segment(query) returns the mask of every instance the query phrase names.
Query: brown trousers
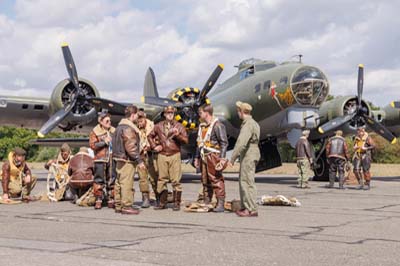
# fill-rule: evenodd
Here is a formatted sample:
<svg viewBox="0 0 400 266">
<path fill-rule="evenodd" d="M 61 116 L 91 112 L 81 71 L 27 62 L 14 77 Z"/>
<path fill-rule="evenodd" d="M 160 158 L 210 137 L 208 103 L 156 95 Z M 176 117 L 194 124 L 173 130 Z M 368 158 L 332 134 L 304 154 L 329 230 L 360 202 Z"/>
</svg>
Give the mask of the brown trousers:
<svg viewBox="0 0 400 266">
<path fill-rule="evenodd" d="M 220 158 L 218 153 L 209 153 L 205 158 L 206 162 L 201 159 L 201 173 L 203 188 L 203 192 L 205 201 L 211 201 L 214 193 L 215 193 L 216 198 L 225 199 L 225 187 L 224 178 L 221 171 L 216 171 L 215 168 L 218 163 Z"/>
</svg>

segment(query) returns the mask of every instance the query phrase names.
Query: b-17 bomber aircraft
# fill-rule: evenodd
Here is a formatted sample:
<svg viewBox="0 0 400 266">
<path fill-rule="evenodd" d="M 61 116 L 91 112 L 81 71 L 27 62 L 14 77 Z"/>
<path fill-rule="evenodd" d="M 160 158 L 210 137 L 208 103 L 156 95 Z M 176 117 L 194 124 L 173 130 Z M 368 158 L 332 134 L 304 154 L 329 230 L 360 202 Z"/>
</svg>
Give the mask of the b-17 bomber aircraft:
<svg viewBox="0 0 400 266">
<path fill-rule="evenodd" d="M 232 149 L 240 130 L 241 121 L 238 116 L 235 102 L 240 101 L 250 103 L 253 107 L 252 115 L 261 127 L 261 139 L 260 143 L 261 159 L 257 167 L 257 172 L 282 165 L 277 145 L 279 141 L 288 141 L 293 147 L 304 128 L 311 130 L 310 140 L 320 148 L 315 153 L 315 178 L 320 180 L 327 179 L 327 168 L 324 149 L 327 138 L 331 136 L 335 130 L 341 129 L 347 134 L 353 134 L 358 127 L 364 126 L 380 135 L 392 143 L 396 143 L 396 136 L 400 136 L 400 102 L 394 102 L 378 111 L 373 111 L 367 102 L 362 98 L 364 75 L 364 67 L 360 64 L 357 87 L 357 95 L 342 96 L 326 102 L 330 89 L 327 77 L 319 68 L 301 63 L 301 56 L 299 61 L 291 61 L 278 64 L 273 61 L 250 59 L 242 61 L 238 66 L 238 72 L 212 90 L 225 66 L 218 65 L 202 88 L 188 87 L 174 89 L 164 98 L 159 96 L 154 72 L 150 67 L 146 73 L 141 103 L 133 103 L 146 112 L 149 118 L 156 122 L 162 119 L 162 111 L 165 106 L 172 105 L 177 108 L 176 119 L 187 128 L 190 138 L 189 144 L 183 148 L 182 159 L 191 160 L 195 151 L 198 122 L 197 109 L 205 103 L 213 103 L 214 113 L 227 128 L 229 143 L 228 149 Z M 123 103 L 101 98 L 96 87 L 90 80 L 79 78 L 69 46 L 64 42 L 62 50 L 69 77 L 59 82 L 54 89 L 50 99 L 40 99 L 21 97 L 0 96 L 0 124 L 39 129 L 38 136 L 43 137 L 52 130 L 56 128 L 66 131 L 88 132 L 97 122 L 97 112 L 108 111 L 112 116 L 114 126 L 120 120 L 128 103 Z M 84 140 L 37 140 L 48 145 L 65 141 L 88 141 Z"/>
</svg>

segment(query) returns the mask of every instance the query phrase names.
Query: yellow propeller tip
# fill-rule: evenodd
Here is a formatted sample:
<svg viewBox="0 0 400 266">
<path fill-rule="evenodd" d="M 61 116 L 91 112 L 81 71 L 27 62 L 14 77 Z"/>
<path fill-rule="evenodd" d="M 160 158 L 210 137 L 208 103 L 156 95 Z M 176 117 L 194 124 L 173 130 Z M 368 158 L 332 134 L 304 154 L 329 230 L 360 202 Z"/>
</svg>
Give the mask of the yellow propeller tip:
<svg viewBox="0 0 400 266">
<path fill-rule="evenodd" d="M 141 102 L 144 103 L 145 101 L 145 96 L 141 96 Z"/>
<path fill-rule="evenodd" d="M 224 64 L 219 64 L 218 66 L 222 68 L 223 70 L 224 68 Z"/>
<path fill-rule="evenodd" d="M 67 47 L 68 45 L 68 43 L 66 42 L 62 42 L 61 47 Z"/>
<path fill-rule="evenodd" d="M 318 131 L 320 134 L 324 134 L 324 130 L 320 127 L 319 126 Z"/>
<path fill-rule="evenodd" d="M 359 64 L 358 67 L 363 68 L 364 68 L 364 65 L 363 64 Z"/>
<path fill-rule="evenodd" d="M 397 142 L 397 138 L 394 138 L 391 143 L 394 144 L 398 143 Z"/>
<path fill-rule="evenodd" d="M 37 133 L 37 134 L 39 138 L 44 138 L 45 136 L 40 132 Z"/>
<path fill-rule="evenodd" d="M 393 108 L 395 108 L 395 104 L 393 100 L 390 104 Z"/>
</svg>

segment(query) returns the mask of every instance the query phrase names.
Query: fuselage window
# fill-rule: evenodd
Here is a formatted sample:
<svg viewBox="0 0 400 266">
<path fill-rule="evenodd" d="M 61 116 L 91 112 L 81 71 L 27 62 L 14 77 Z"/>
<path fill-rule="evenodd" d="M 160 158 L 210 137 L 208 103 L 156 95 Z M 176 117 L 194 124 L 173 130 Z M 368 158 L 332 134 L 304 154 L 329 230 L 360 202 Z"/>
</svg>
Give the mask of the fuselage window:
<svg viewBox="0 0 400 266">
<path fill-rule="evenodd" d="M 44 108 L 44 106 L 42 105 L 34 105 L 34 110 L 43 110 Z"/>
<path fill-rule="evenodd" d="M 255 93 L 259 93 L 261 89 L 261 84 L 260 83 L 256 85 L 255 88 Z"/>
<path fill-rule="evenodd" d="M 289 77 L 285 76 L 281 78 L 280 81 L 280 85 L 284 85 L 287 84 L 288 80 L 288 78 Z"/>
<path fill-rule="evenodd" d="M 28 104 L 23 104 L 22 107 L 22 109 L 28 109 Z"/>
<path fill-rule="evenodd" d="M 271 85 L 271 81 L 269 80 L 267 81 L 265 81 L 263 87 L 264 91 L 265 90 L 269 89 Z"/>
</svg>

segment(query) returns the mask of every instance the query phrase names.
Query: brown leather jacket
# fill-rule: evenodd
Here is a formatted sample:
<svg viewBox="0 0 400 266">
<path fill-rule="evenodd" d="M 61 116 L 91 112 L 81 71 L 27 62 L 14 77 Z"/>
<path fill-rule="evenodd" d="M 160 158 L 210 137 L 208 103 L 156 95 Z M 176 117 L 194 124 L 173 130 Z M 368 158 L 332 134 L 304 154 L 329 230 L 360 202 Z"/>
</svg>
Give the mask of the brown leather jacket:
<svg viewBox="0 0 400 266">
<path fill-rule="evenodd" d="M 157 146 L 156 141 L 159 140 L 160 145 L 162 145 L 162 149 L 160 154 L 170 156 L 180 152 L 182 144 L 188 144 L 188 136 L 186 130 L 182 125 L 182 124 L 176 121 L 175 120 L 171 121 L 170 128 L 168 132 L 163 132 L 167 122 L 165 120 L 160 122 L 155 125 L 153 130 L 148 139 L 150 143 L 151 148 L 153 149 Z M 173 127 L 177 129 L 179 133 L 177 136 L 172 136 L 172 131 Z"/>
<path fill-rule="evenodd" d="M 225 125 L 223 124 L 219 121 L 215 122 L 215 123 L 211 132 L 209 143 L 212 147 L 218 149 L 220 152 L 219 156 L 221 157 L 219 158 L 225 158 L 228 145 L 228 141 L 227 136 Z M 200 158 L 200 150 L 197 146 L 196 151 L 195 158 Z"/>
<path fill-rule="evenodd" d="M 89 136 L 89 145 L 92 150 L 93 150 L 95 155 L 94 160 L 96 162 L 109 162 L 110 157 L 109 148 L 109 144 L 108 146 L 104 140 L 109 134 L 112 137 L 115 131 L 115 128 L 111 127 L 108 132 L 98 124 L 91 132 Z"/>
<path fill-rule="evenodd" d="M 82 152 L 78 152 L 75 156 L 74 155 L 70 161 L 68 170 L 68 174 L 71 178 L 71 183 L 78 182 L 80 183 L 85 182 L 89 183 L 89 184 L 93 182 L 94 168 L 94 164 L 93 159 L 87 154 Z"/>
<path fill-rule="evenodd" d="M 306 137 L 301 137 L 296 144 L 296 156 L 298 160 L 301 159 L 307 159 L 310 161 L 312 161 L 313 156 L 312 156 L 310 143 L 309 142 Z"/>
<path fill-rule="evenodd" d="M 340 158 L 348 160 L 349 158 L 348 152 L 348 148 L 346 142 L 344 138 L 339 136 L 335 136 L 331 138 L 330 138 L 327 144 L 326 148 L 326 152 L 327 158 L 333 157 Z"/>
<path fill-rule="evenodd" d="M 140 155 L 140 140 L 139 131 L 137 127 L 128 119 L 124 118 L 120 122 L 117 128 L 113 137 L 112 143 L 113 149 L 113 158 L 117 161 L 122 161 L 138 163 L 138 164 L 142 163 L 142 159 Z"/>
<path fill-rule="evenodd" d="M 2 184 L 3 192 L 4 194 L 8 194 L 9 189 L 8 188 L 10 180 L 10 176 L 11 166 L 9 160 L 7 160 L 3 163 L 2 170 Z M 26 175 L 31 175 L 31 171 L 25 162 L 22 172 Z"/>
</svg>

